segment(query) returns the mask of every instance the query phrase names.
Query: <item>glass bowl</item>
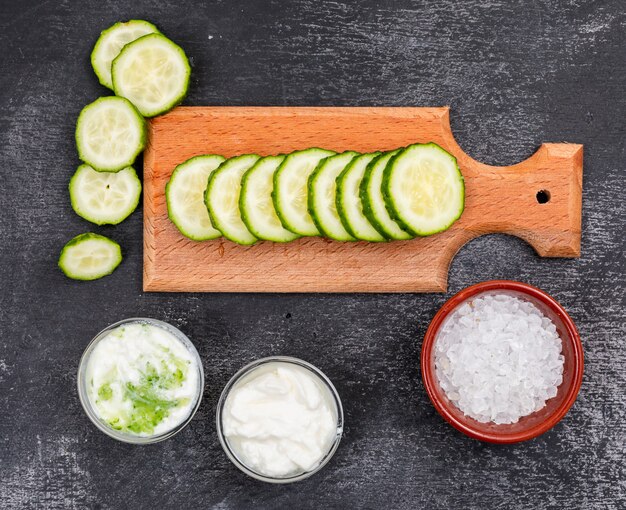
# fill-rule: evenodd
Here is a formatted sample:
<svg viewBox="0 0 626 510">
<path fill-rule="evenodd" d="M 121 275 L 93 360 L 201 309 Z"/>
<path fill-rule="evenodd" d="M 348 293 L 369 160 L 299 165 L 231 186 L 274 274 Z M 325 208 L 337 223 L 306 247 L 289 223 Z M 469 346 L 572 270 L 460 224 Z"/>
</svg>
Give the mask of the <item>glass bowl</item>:
<svg viewBox="0 0 626 510">
<path fill-rule="evenodd" d="M 460 431 L 473 438 L 492 443 L 516 443 L 537 437 L 553 427 L 564 417 L 576 399 L 582 382 L 584 360 L 582 343 L 574 323 L 562 306 L 548 294 L 537 288 L 524 283 L 505 280 L 494 280 L 481 283 L 467 288 L 456 294 L 445 303 L 433 318 L 424 338 L 421 354 L 421 371 L 425 388 L 434 406 L 447 422 Z M 546 316 L 552 320 L 562 341 L 562 353 L 564 357 L 563 381 L 558 388 L 556 396 L 548 400 L 543 408 L 519 419 L 516 423 L 508 424 L 482 423 L 466 415 L 449 400 L 440 386 L 435 372 L 434 347 L 440 328 L 451 313 L 467 301 L 485 293 L 505 293 L 533 303 Z"/>
<path fill-rule="evenodd" d="M 128 318 L 110 325 L 101 331 L 90 341 L 81 358 L 78 370 L 77 381 L 79 398 L 84 411 L 97 428 L 112 438 L 126 443 L 137 444 L 150 444 L 160 442 L 173 436 L 181 430 L 191 421 L 199 406 L 202 398 L 204 387 L 204 372 L 201 359 L 195 347 L 186 335 L 175 327 L 162 321 L 150 318 Z M 99 417 L 88 396 L 86 376 L 87 367 L 90 356 L 97 344 L 112 330 L 124 324 L 148 324 L 160 328 L 170 333 L 182 343 L 190 352 L 195 359 L 198 372 L 198 388 L 195 400 L 189 411 L 188 416 L 181 422 L 170 430 L 152 436 L 142 436 L 125 433 L 113 429 Z"/>
<path fill-rule="evenodd" d="M 306 479 L 322 469 L 331 459 L 338 447 L 343 433 L 344 419 L 343 410 L 340 398 L 336 389 L 326 375 L 313 365 L 297 358 L 282 356 L 274 356 L 257 360 L 241 368 L 229 381 L 223 390 L 217 405 L 216 422 L 218 438 L 226 454 L 236 467 L 248 475 L 260 481 L 277 484 L 286 484 Z M 337 421 L 336 436 L 327 453 L 313 469 L 287 477 L 271 477 L 255 471 L 249 467 L 241 460 L 230 446 L 223 432 L 222 416 L 227 398 L 230 392 L 240 380 L 258 368 L 269 363 L 280 363 L 293 364 L 310 371 L 329 392 L 335 407 Z"/>
</svg>

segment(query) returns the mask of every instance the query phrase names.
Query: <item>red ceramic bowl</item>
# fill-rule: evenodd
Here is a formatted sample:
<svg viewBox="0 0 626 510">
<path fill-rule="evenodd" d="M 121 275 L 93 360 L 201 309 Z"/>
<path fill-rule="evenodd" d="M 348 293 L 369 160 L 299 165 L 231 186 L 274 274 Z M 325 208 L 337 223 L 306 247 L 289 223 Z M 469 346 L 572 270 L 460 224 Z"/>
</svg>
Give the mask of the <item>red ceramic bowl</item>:
<svg viewBox="0 0 626 510">
<path fill-rule="evenodd" d="M 427 392 L 437 411 L 454 427 L 472 438 L 494 443 L 515 443 L 531 439 L 540 435 L 550 429 L 564 417 L 576 399 L 581 385 L 583 373 L 583 349 L 579 334 L 572 320 L 560 304 L 549 295 L 537 288 L 520 282 L 501 280 L 494 280 L 481 283 L 467 288 L 456 294 L 443 305 L 431 322 L 425 336 L 421 353 L 421 368 L 423 381 Z M 517 423 L 507 424 L 481 423 L 467 416 L 448 399 L 439 384 L 435 371 L 433 349 L 440 327 L 449 314 L 466 301 L 483 293 L 506 293 L 531 302 L 553 321 L 562 340 L 562 352 L 565 358 L 563 380 L 554 398 L 547 400 L 545 408 L 521 418 Z"/>
</svg>

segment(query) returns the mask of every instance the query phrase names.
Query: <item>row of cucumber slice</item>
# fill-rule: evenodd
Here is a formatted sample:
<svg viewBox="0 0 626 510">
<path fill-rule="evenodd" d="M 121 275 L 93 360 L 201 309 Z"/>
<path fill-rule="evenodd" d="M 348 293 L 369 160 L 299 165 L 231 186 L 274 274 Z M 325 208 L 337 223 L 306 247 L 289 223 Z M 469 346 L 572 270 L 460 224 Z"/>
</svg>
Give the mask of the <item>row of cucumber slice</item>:
<svg viewBox="0 0 626 510">
<path fill-rule="evenodd" d="M 362 240 L 375 242 L 410 239 L 417 236 L 425 236 L 446 230 L 462 215 L 465 200 L 464 181 L 455 158 L 437 144 L 415 144 L 392 151 L 360 154 L 352 151 L 340 153 L 318 148 L 295 151 L 287 155 L 267 156 L 248 154 L 226 159 L 218 155 L 197 156 L 179 165 L 174 171 L 166 187 L 166 197 L 169 217 L 183 235 L 198 241 L 223 237 L 243 245 L 251 245 L 260 240 L 288 242 L 303 236 L 323 236 L 340 241 Z"/>
<path fill-rule="evenodd" d="M 181 48 L 163 35 L 153 24 L 143 20 L 131 20 L 116 24 L 101 33 L 91 54 L 91 63 L 100 83 L 114 92 L 115 96 L 102 97 L 82 109 L 77 121 L 75 135 L 79 158 L 83 161 L 70 181 L 69 189 L 72 208 L 79 216 L 97 225 L 118 224 L 129 216 L 137 207 L 141 192 L 141 183 L 132 165 L 145 146 L 147 135 L 146 117 L 152 117 L 166 112 L 182 101 L 187 92 L 190 74 L 189 61 Z M 92 280 L 110 274 L 122 260 L 120 245 L 107 237 L 92 233 L 76 236 L 64 246 L 59 259 L 59 267 L 71 279 Z"/>
</svg>

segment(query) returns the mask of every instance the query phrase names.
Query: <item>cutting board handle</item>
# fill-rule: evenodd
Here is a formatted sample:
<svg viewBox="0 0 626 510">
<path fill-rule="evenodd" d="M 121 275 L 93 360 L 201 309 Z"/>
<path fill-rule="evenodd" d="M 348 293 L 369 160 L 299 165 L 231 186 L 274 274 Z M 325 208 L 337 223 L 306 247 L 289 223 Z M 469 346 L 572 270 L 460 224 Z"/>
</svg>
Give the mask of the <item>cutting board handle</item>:
<svg viewBox="0 0 626 510">
<path fill-rule="evenodd" d="M 453 247 L 454 252 L 471 239 L 488 233 L 505 233 L 521 238 L 530 244 L 539 255 L 546 257 L 580 257 L 582 192 L 583 146 L 578 144 L 560 143 L 544 143 L 530 158 L 517 164 L 499 167 L 487 165 L 474 160 L 463 151 L 454 138 L 449 124 L 449 110 L 445 108 L 445 114 L 441 117 L 443 144 L 456 156 L 466 183 L 466 207 L 460 222 L 464 228 L 455 229 L 459 235 L 454 236 Z"/>
</svg>

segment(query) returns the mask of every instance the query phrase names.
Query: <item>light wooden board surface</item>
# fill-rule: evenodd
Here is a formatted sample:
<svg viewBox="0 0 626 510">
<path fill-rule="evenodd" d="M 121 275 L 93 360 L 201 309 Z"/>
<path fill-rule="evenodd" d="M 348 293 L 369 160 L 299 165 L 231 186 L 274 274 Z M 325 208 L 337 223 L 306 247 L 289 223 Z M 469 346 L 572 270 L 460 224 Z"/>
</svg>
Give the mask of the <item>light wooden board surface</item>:
<svg viewBox="0 0 626 510">
<path fill-rule="evenodd" d="M 248 292 L 446 292 L 449 263 L 461 246 L 474 237 L 489 233 L 507 233 L 524 239 L 543 257 L 576 257 L 580 254 L 582 176 L 582 145 L 547 142 L 529 159 L 513 166 L 495 167 L 477 162 L 465 154 L 455 141 L 450 128 L 448 108 L 392 107 L 180 107 L 150 122 L 149 144 L 145 153 L 144 174 L 144 271 L 143 286 L 145 291 Z M 466 208 L 461 218 L 446 232 L 426 238 L 385 243 L 341 243 L 318 238 L 305 238 L 286 244 L 262 242 L 250 247 L 240 246 L 224 239 L 196 243 L 182 236 L 168 218 L 164 192 L 166 183 L 176 165 L 195 155 L 214 153 L 228 157 L 245 153 L 269 155 L 317 146 L 337 151 L 354 150 L 361 152 L 392 149 L 413 143 L 434 141 L 457 157 L 466 185 Z M 537 202 L 537 192 L 541 190 L 549 191 L 550 201 L 543 204 Z"/>
</svg>

